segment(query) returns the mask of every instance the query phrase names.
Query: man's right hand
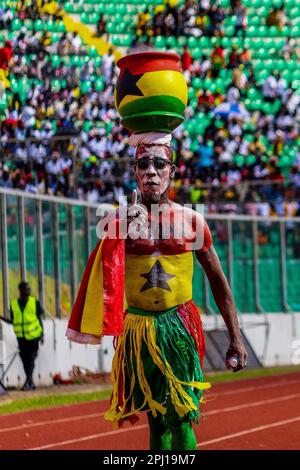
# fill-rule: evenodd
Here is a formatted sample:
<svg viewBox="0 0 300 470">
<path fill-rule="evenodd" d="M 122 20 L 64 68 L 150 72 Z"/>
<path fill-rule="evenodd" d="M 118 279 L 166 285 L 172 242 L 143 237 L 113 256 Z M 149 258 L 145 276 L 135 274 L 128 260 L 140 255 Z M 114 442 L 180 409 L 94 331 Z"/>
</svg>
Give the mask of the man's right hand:
<svg viewBox="0 0 300 470">
<path fill-rule="evenodd" d="M 132 202 L 127 211 L 129 222 L 140 216 L 142 216 L 142 218 L 146 217 L 145 221 L 147 220 L 148 214 L 147 209 L 142 205 L 137 203 L 137 191 L 135 188 L 132 192 Z"/>
<path fill-rule="evenodd" d="M 148 212 L 145 206 L 137 203 L 137 191 L 134 189 L 132 193 L 132 204 L 129 206 L 127 211 L 128 233 L 129 238 L 134 239 L 134 240 L 140 237 L 143 232 L 148 233 Z"/>
</svg>

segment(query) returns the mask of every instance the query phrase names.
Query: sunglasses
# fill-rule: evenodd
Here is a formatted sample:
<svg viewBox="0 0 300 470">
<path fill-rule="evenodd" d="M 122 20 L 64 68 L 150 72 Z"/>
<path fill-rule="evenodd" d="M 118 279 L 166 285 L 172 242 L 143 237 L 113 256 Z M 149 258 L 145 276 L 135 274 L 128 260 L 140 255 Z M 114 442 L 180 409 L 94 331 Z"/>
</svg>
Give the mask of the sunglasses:
<svg viewBox="0 0 300 470">
<path fill-rule="evenodd" d="M 135 164 L 137 165 L 138 169 L 144 170 L 148 168 L 151 162 L 152 163 L 153 163 L 155 169 L 157 170 L 161 170 L 165 168 L 168 164 L 172 165 L 172 164 L 169 160 L 158 157 L 154 157 L 153 159 L 145 158 L 140 158 L 135 160 Z"/>
</svg>

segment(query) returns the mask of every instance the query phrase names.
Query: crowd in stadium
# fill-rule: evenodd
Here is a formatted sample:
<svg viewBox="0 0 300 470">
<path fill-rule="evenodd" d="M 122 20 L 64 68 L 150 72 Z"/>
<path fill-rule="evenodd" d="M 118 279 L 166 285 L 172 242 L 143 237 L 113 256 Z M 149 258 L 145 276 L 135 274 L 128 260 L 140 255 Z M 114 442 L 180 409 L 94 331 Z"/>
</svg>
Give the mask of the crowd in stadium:
<svg viewBox="0 0 300 470">
<path fill-rule="evenodd" d="M 237 16 L 234 35 L 244 37 L 247 27 L 247 10 L 240 0 L 232 0 L 230 12 L 208 0 L 187 0 L 181 8 L 169 5 L 153 14 L 147 9 L 142 11 L 137 19 L 136 38 L 132 47 L 139 47 L 140 37 L 150 45 L 154 36 L 207 36 L 216 38 L 215 47 L 210 55 L 203 54 L 198 58 L 193 57 L 188 46 L 184 47 L 180 62 L 197 107 L 187 106 L 185 123 L 174 132 L 174 146 L 176 153 L 177 172 L 170 196 L 179 202 L 206 203 L 209 211 L 244 212 L 255 214 L 299 215 L 299 201 L 300 183 L 300 158 L 299 145 L 292 165 L 285 172 L 280 164 L 287 148 L 299 142 L 300 96 L 275 69 L 261 83 L 257 83 L 250 49 L 233 45 L 226 49 L 219 40 L 224 36 L 223 23 L 227 13 Z M 114 103 L 113 93 L 117 75 L 113 49 L 101 57 L 88 55 L 88 48 L 77 33 L 65 32 L 54 39 L 51 33 L 43 31 L 29 31 L 23 26 L 0 50 L 0 187 L 23 189 L 30 192 L 76 197 L 93 202 L 116 202 L 119 196 L 129 195 L 135 186 L 132 164 L 133 150 L 128 145 L 128 135 L 121 125 Z M 248 112 L 243 101 L 250 90 L 259 90 L 270 107 Z M 204 133 L 192 141 L 189 125 L 196 114 L 208 118 Z M 300 51 L 294 39 L 288 38 L 280 54 L 284 60 L 300 59 Z M 212 86 L 210 90 L 197 87 L 197 80 L 221 80 L 229 71 L 232 79 L 225 87 Z M 280 28 L 286 23 L 283 7 L 270 12 L 267 22 Z M 10 31 L 13 19 L 8 8 L 0 10 L 0 29 Z M 30 9 L 22 8 L 17 12 L 21 21 L 36 14 L 43 18 L 42 12 L 34 10 L 34 1 Z"/>
</svg>

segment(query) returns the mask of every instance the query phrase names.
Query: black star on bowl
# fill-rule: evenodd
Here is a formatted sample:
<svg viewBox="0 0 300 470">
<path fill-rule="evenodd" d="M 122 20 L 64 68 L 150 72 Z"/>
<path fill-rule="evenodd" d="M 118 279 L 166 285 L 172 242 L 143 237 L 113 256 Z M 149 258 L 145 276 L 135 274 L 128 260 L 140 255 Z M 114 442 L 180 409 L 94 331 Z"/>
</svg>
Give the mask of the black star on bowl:
<svg viewBox="0 0 300 470">
<path fill-rule="evenodd" d="M 140 90 L 136 84 L 139 79 L 143 76 L 143 74 L 133 75 L 132 75 L 128 69 L 129 68 L 126 68 L 120 80 L 119 79 L 116 85 L 117 95 L 117 106 L 119 107 L 120 104 L 125 96 L 130 95 L 140 96 L 144 96 L 144 95 L 141 90 Z"/>
<path fill-rule="evenodd" d="M 142 292 L 153 287 L 158 287 L 162 289 L 164 289 L 168 291 L 172 291 L 169 285 L 168 284 L 168 280 L 169 280 L 175 277 L 175 275 L 172 275 L 165 272 L 159 260 L 157 260 L 149 272 L 141 274 L 140 276 L 145 278 L 147 281 L 143 286 L 140 291 L 141 292 Z"/>
</svg>

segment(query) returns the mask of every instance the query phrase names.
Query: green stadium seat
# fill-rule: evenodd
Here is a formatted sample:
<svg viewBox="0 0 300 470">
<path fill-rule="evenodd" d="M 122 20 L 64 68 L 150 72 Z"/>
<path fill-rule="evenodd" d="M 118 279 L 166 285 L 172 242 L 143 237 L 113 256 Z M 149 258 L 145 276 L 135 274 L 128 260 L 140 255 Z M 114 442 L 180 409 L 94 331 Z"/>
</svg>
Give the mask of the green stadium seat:
<svg viewBox="0 0 300 470">
<path fill-rule="evenodd" d="M 187 43 L 187 38 L 184 36 L 179 36 L 177 39 L 177 47 L 182 48 L 180 47 L 184 47 Z"/>
<path fill-rule="evenodd" d="M 165 38 L 162 36 L 155 36 L 153 39 L 153 43 L 154 47 L 158 49 L 162 49 L 165 48 L 165 43 L 166 45 Z"/>
<path fill-rule="evenodd" d="M 21 29 L 22 25 L 22 22 L 18 19 L 13 19 L 12 24 L 12 29 L 13 31 L 17 31 Z"/>
<path fill-rule="evenodd" d="M 57 67 L 60 66 L 61 62 L 61 59 L 59 55 L 54 54 L 51 59 L 52 59 L 52 65 L 53 67 Z"/>
<path fill-rule="evenodd" d="M 188 100 L 195 98 L 196 94 L 194 86 L 190 87 L 188 89 Z"/>
<path fill-rule="evenodd" d="M 102 91 L 104 88 L 104 84 L 103 79 L 104 78 L 100 77 L 96 80 L 95 85 L 96 92 L 97 91 Z"/>
<path fill-rule="evenodd" d="M 37 31 L 43 31 L 45 27 L 45 26 L 44 22 L 40 19 L 36 19 L 34 22 L 34 29 Z"/>
<path fill-rule="evenodd" d="M 88 49 L 88 53 L 89 57 L 96 57 L 98 56 L 98 52 L 96 48 L 94 46 L 90 46 Z"/>
<path fill-rule="evenodd" d="M 170 36 L 166 38 L 166 45 L 167 45 L 171 48 L 176 48 L 176 38 L 172 36 Z"/>
<path fill-rule="evenodd" d="M 198 89 L 202 88 L 203 84 L 203 83 L 202 79 L 198 77 L 194 77 L 192 80 L 192 84 L 193 88 L 197 90 Z"/>
<path fill-rule="evenodd" d="M 189 38 L 188 36 L 187 45 L 189 49 L 191 49 L 196 48 L 198 44 L 197 43 L 197 39 L 195 37 L 191 36 Z"/>
<path fill-rule="evenodd" d="M 197 47 L 195 47 L 192 51 L 192 55 L 193 59 L 197 60 L 201 58 L 202 56 L 202 52 L 201 48 Z"/>
</svg>

